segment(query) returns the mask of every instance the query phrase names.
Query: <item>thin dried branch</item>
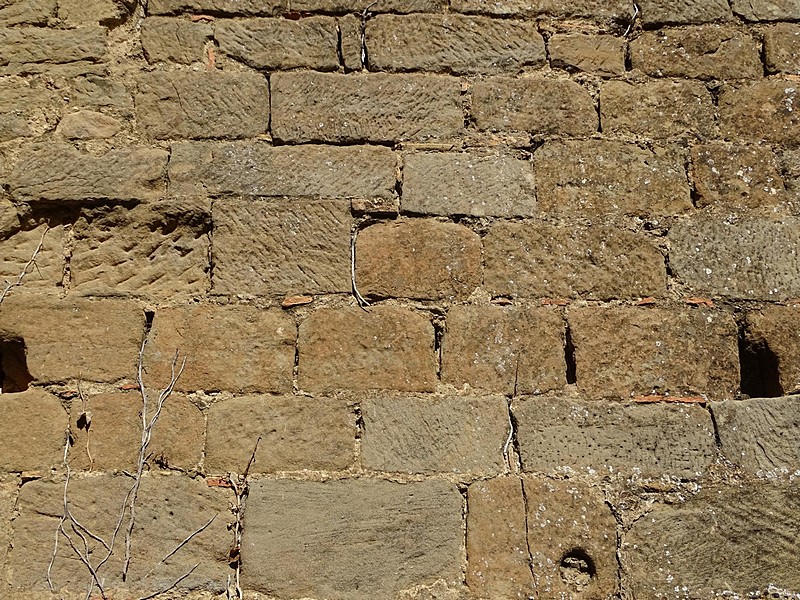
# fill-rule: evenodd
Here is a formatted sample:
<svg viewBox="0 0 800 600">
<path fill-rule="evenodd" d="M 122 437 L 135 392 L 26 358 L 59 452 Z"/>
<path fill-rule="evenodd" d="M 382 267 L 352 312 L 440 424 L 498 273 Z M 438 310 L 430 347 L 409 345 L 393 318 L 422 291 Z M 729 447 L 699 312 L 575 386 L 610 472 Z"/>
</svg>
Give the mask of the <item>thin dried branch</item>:
<svg viewBox="0 0 800 600">
<path fill-rule="evenodd" d="M 210 526 L 215 519 L 217 515 L 213 515 L 207 522 L 188 536 L 182 541 L 170 552 L 155 565 L 143 578 L 144 580 L 151 575 L 160 565 L 164 564 L 167 560 L 173 556 L 184 546 Z"/>
<path fill-rule="evenodd" d="M 360 293 L 356 284 L 356 241 L 358 230 L 357 226 L 353 232 L 351 238 L 351 281 L 353 293 L 360 307 L 370 306 L 370 304 Z"/>
<path fill-rule="evenodd" d="M 226 599 L 231 600 L 242 600 L 243 594 L 240 583 L 241 563 L 241 547 L 243 532 L 243 516 L 249 488 L 248 479 L 250 468 L 254 464 L 261 437 L 260 435 L 256 441 L 252 452 L 245 469 L 242 475 L 228 474 L 228 481 L 234 492 L 234 503 L 231 510 L 235 517 L 235 520 L 231 527 L 233 531 L 234 538 L 232 546 L 229 552 L 229 564 L 235 565 L 234 582 L 234 589 L 231 591 L 231 579 L 229 575 L 226 590 Z"/>
<path fill-rule="evenodd" d="M 43 247 L 45 237 L 50 228 L 47 224 L 35 249 L 30 258 L 16 279 L 10 282 L 6 282 L 6 286 L 0 294 L 0 304 L 4 301 L 6 297 L 13 288 L 22 285 L 23 280 L 31 268 L 36 265 L 36 259 Z"/>
<path fill-rule="evenodd" d="M 199 565 L 199 563 L 197 563 L 167 587 L 160 590 L 149 595 L 139 598 L 139 600 L 149 600 L 176 588 L 183 580 L 190 576 Z"/>
<path fill-rule="evenodd" d="M 55 590 L 52 580 L 52 571 L 55 561 L 57 553 L 61 530 L 65 521 L 66 521 L 68 512 L 67 508 L 68 504 L 68 488 L 70 472 L 68 468 L 68 452 L 70 444 L 70 438 L 69 431 L 67 431 L 63 455 L 63 463 L 67 470 L 67 474 L 65 481 L 63 495 L 63 503 L 64 509 L 56 530 L 53 550 L 47 570 L 47 576 L 46 576 L 48 587 L 51 592 Z"/>
</svg>

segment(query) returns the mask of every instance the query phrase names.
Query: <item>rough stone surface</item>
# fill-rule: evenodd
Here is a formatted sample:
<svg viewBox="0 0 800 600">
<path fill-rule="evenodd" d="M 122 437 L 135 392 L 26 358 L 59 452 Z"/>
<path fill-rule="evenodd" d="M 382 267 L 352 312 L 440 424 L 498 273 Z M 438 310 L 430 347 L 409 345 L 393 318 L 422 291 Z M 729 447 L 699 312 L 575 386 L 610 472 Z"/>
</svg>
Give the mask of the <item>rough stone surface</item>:
<svg viewBox="0 0 800 600">
<path fill-rule="evenodd" d="M 553 34 L 548 41 L 548 50 L 551 66 L 555 68 L 561 68 L 571 71 L 577 71 L 593 73 L 603 76 L 621 76 L 625 70 L 625 43 L 623 39 L 609 35 L 561 34 Z"/>
<path fill-rule="evenodd" d="M 666 292 L 666 275 L 663 256 L 655 245 L 642 234 L 627 232 L 618 228 L 595 225 L 588 227 L 564 227 L 542 223 L 500 222 L 493 225 L 484 239 L 485 275 L 485 287 L 493 295 L 558 298 L 577 297 L 594 299 L 631 298 L 646 296 L 663 296 Z"/>
<path fill-rule="evenodd" d="M 739 16 L 749 21 L 795 20 L 800 19 L 800 1 L 796 0 L 732 0 L 731 4 L 734 12 Z"/>
<path fill-rule="evenodd" d="M 738 87 L 724 86 L 719 99 L 719 107 L 721 130 L 724 135 L 731 138 L 758 141 L 764 141 L 792 146 L 800 146 L 800 86 L 796 80 L 781 79 L 760 81 Z"/>
<path fill-rule="evenodd" d="M 694 478 L 703 473 L 716 459 L 714 429 L 709 413 L 697 405 L 655 404 L 638 404 L 628 405 L 578 402 L 553 398 L 529 397 L 514 401 L 512 408 L 523 469 L 528 472 L 547 473 L 569 473 L 573 471 L 592 475 L 596 473 L 605 476 L 620 474 L 627 477 L 659 478 L 663 475 L 685 478 Z"/>
<path fill-rule="evenodd" d="M 189 307 L 163 308 L 156 311 L 151 332 L 152 340 L 145 353 L 148 385 L 163 388 L 169 380 L 170 368 L 176 349 L 186 358 L 186 367 L 176 386 L 180 390 L 225 390 L 239 393 L 260 391 L 283 392 L 291 390 L 296 330 L 294 322 L 287 314 L 275 309 L 262 309 L 246 306 L 219 306 L 206 304 Z"/>
<path fill-rule="evenodd" d="M 369 307 L 369 312 L 357 307 L 318 310 L 301 323 L 299 331 L 299 367 L 298 382 L 301 389 L 316 392 L 322 392 L 340 389 L 362 390 L 375 389 L 391 389 L 401 391 L 433 391 L 436 383 L 436 359 L 434 353 L 434 330 L 430 320 L 421 314 L 410 310 L 385 305 Z"/>
<path fill-rule="evenodd" d="M 346 400 L 331 398 L 302 398 L 287 396 L 248 396 L 219 401 L 212 405 L 208 414 L 208 432 L 205 467 L 211 473 L 243 472 L 252 454 L 256 439 L 261 439 L 250 473 L 265 473 L 278 471 L 321 470 L 345 470 L 353 463 L 356 431 L 356 415 Z"/>
<path fill-rule="evenodd" d="M 348 202 L 339 200 L 301 200 L 297 199 L 261 200 L 234 198 L 214 202 L 213 215 L 215 223 L 213 257 L 214 265 L 213 288 L 216 293 L 245 293 L 263 295 L 346 292 L 351 290 L 350 261 L 351 221 Z"/>
<path fill-rule="evenodd" d="M 629 18 L 631 11 L 629 5 L 621 0 L 582 0 L 567 3 L 559 0 L 502 0 L 491 2 L 487 2 L 483 0 L 451 0 L 451 9 L 459 12 L 489 14 L 500 16 L 524 16 L 528 17 L 544 14 L 556 16 L 565 16 L 586 17 L 598 19 L 618 19 Z"/>
<path fill-rule="evenodd" d="M 7 559 L 8 549 L 11 547 L 13 535 L 12 524 L 12 518 L 14 515 L 16 500 L 20 484 L 20 480 L 15 477 L 8 477 L 0 482 L 0 548 L 0 570 L 5 576 L 7 565 Z M 6 587 L 6 581 L 3 584 L 4 592 Z"/>
<path fill-rule="evenodd" d="M 649 514 L 637 520 L 623 540 L 621 556 L 626 583 L 637 599 L 673 598 L 677 587 L 683 597 L 707 598 L 724 596 L 765 594 L 768 584 L 787 591 L 787 598 L 800 587 L 800 573 L 796 568 L 795 541 L 800 533 L 796 515 L 800 508 L 800 496 L 797 486 L 783 488 L 767 484 L 759 485 L 751 484 L 745 487 L 704 487 L 699 495 L 681 504 L 657 504 Z"/>
<path fill-rule="evenodd" d="M 18 77 L 0 78 L 0 143 L 22 137 L 28 137 L 42 134 L 57 124 L 61 102 L 56 93 L 40 81 L 28 81 Z"/>
<path fill-rule="evenodd" d="M 459 80 L 451 77 L 428 75 L 412 75 L 394 76 L 382 74 L 358 74 L 348 75 L 299 72 L 273 74 L 270 80 L 272 95 L 272 132 L 276 139 L 287 142 L 324 141 L 328 142 L 416 140 L 434 138 L 450 138 L 460 134 L 463 127 Z"/>
<path fill-rule="evenodd" d="M 418 15 L 409 16 L 381 15 L 369 21 L 366 28 L 366 43 L 370 67 L 381 70 L 402 72 L 420 70 L 461 74 L 515 70 L 525 67 L 542 67 L 546 61 L 545 43 L 534 22 L 489 19 L 484 17 L 471 17 L 452 14 L 444 15 Z"/>
<path fill-rule="evenodd" d="M 565 385 L 566 365 L 564 361 L 563 338 L 564 325 L 561 315 L 556 311 L 545 308 L 486 306 L 454 306 L 448 311 L 445 335 L 442 344 L 442 380 L 460 388 L 465 385 L 506 394 L 541 392 L 559 389 Z"/>
<path fill-rule="evenodd" d="M 774 387 L 781 395 L 800 391 L 800 330 L 797 326 L 800 310 L 795 306 L 770 306 L 757 311 L 747 313 L 747 322 L 746 341 L 765 351 L 775 362 L 772 373 L 768 371 L 769 367 L 763 366 L 760 374 L 763 379 L 771 378 L 772 382 L 762 381 L 763 387 Z"/>
<path fill-rule="evenodd" d="M 797 221 L 792 218 L 774 218 L 744 217 L 737 219 L 724 219 L 712 216 L 698 216 L 689 220 L 677 222 L 668 235 L 671 242 L 670 263 L 676 277 L 696 291 L 725 297 L 766 300 L 776 300 L 800 296 L 800 259 L 796 251 L 800 238 Z"/>
<path fill-rule="evenodd" d="M 220 13 L 228 15 L 265 16 L 278 15 L 288 7 L 287 0 L 160 0 L 153 0 L 148 5 L 148 14 L 158 15 L 169 14 L 178 14 L 186 12 L 193 13 Z"/>
<path fill-rule="evenodd" d="M 262 75 L 251 73 L 217 73 L 154 72 L 141 75 L 138 80 L 138 92 L 136 96 L 136 111 L 138 122 L 146 134 L 157 139 L 186 138 L 229 138 L 250 137 L 265 132 L 268 126 L 270 100 L 268 83 Z"/>
<path fill-rule="evenodd" d="M 385 0 L 379 5 L 371 6 L 372 0 L 291 0 L 291 6 L 293 10 L 302 11 L 308 11 L 312 10 L 337 13 L 348 12 L 361 13 L 368 8 L 370 12 L 409 13 L 440 12 L 447 6 L 447 0 Z"/>
<path fill-rule="evenodd" d="M 657 138 L 681 136 L 713 137 L 716 133 L 715 110 L 710 93 L 702 83 L 689 81 L 652 81 L 641 84 L 633 84 L 622 81 L 608 81 L 601 86 L 600 98 L 601 124 L 605 133 L 641 135 Z"/>
<path fill-rule="evenodd" d="M 46 25 L 49 18 L 56 13 L 56 0 L 3 0 L 0 4 L 0 26 L 6 27 L 16 25 Z"/>
<path fill-rule="evenodd" d="M 396 158 L 389 148 L 374 146 L 335 147 L 312 145 L 275 147 L 258 142 L 221 143 L 189 142 L 173 145 L 169 171 L 170 195 L 207 195 L 281 196 L 335 198 L 394 197 Z"/>
<path fill-rule="evenodd" d="M 9 472 L 16 472 L 38 470 L 44 472 L 62 462 L 67 428 L 67 415 L 58 398 L 40 389 L 31 389 L 18 393 L 3 393 L 0 397 L 0 408 L 4 416 L 0 423 L 0 471 Z"/>
<path fill-rule="evenodd" d="M 63 22 L 70 25 L 78 25 L 90 23 L 113 27 L 123 24 L 131 15 L 134 6 L 125 0 L 58 0 L 58 18 Z"/>
<path fill-rule="evenodd" d="M 60 31 L 36 27 L 34 28 L 0 29 L 0 65 L 35 63 L 66 63 L 74 61 L 99 61 L 106 52 L 106 29 L 99 27 L 88 27 Z"/>
<path fill-rule="evenodd" d="M 534 216 L 536 207 L 534 180 L 531 162 L 498 154 L 484 155 L 469 153 L 418 153 L 408 154 L 404 156 L 402 209 L 407 212 L 438 215 L 502 216 Z"/>
<path fill-rule="evenodd" d="M 703 79 L 755 79 L 763 76 L 763 66 L 760 59 L 760 47 L 754 38 L 730 26 L 708 25 L 687 28 L 645 32 L 631 43 L 630 52 L 632 67 L 653 76 L 698 78 Z"/>
<path fill-rule="evenodd" d="M 344 16 L 337 21 L 340 33 L 340 43 L 342 64 L 347 72 L 359 70 L 363 67 L 362 46 L 362 41 L 361 37 L 362 33 L 360 17 L 352 14 Z"/>
<path fill-rule="evenodd" d="M 253 19 L 222 21 L 215 26 L 214 32 L 221 51 L 228 56 L 257 69 L 280 70 L 299 68 L 306 68 L 328 71 L 336 70 L 339 65 L 337 49 L 338 37 L 336 20 L 329 17 L 310 17 L 295 21 L 284 19 Z"/>
<path fill-rule="evenodd" d="M 568 316 L 575 352 L 577 388 L 591 398 L 625 398 L 638 395 L 665 394 L 672 396 L 703 396 L 713 399 L 729 399 L 738 391 L 739 375 L 736 325 L 730 315 L 714 311 L 694 310 L 673 311 L 654 308 L 602 308 L 589 307 L 570 310 Z"/>
<path fill-rule="evenodd" d="M 586 136 L 597 132 L 597 115 L 594 102 L 586 90 L 573 81 L 538 78 L 515 79 L 503 77 L 494 77 L 476 83 L 472 90 L 473 114 L 478 129 L 497 131 L 523 131 L 538 135 Z"/>
<path fill-rule="evenodd" d="M 732 20 L 731 9 L 727 0 L 642 0 L 640 7 L 642 21 L 645 26 L 655 26 L 673 24 L 696 24 Z"/>
<path fill-rule="evenodd" d="M 204 60 L 204 51 L 206 43 L 212 36 L 213 31 L 211 25 L 204 23 L 196 23 L 180 19 L 157 17 L 148 17 L 142 23 L 141 42 L 146 57 L 149 63 L 166 62 L 188 64 L 198 61 Z"/>
<path fill-rule="evenodd" d="M 485 475 L 502 471 L 504 463 L 503 447 L 509 432 L 507 403 L 504 397 L 475 397 L 453 396 L 430 398 L 403 396 L 387 396 L 369 399 L 361 405 L 364 424 L 362 439 L 362 460 L 365 467 L 377 471 L 423 473 L 445 472 L 466 473 Z"/>
<path fill-rule="evenodd" d="M 243 564 L 253 566 L 242 570 L 243 587 L 283 597 L 330 597 L 352 600 L 395 597 L 400 590 L 442 579 L 451 582 L 461 580 L 462 498 L 454 484 L 434 480 L 404 484 L 376 480 L 315 482 L 279 480 L 251 483 L 242 550 Z"/>
<path fill-rule="evenodd" d="M 481 284 L 481 241 L 478 234 L 461 225 L 425 219 L 411 219 L 373 225 L 360 231 L 356 248 L 356 273 L 359 290 L 363 295 L 379 297 L 397 297 L 443 299 L 465 299 Z"/>
<path fill-rule="evenodd" d="M 778 72 L 787 74 L 800 75 L 800 24 L 788 23 L 779 23 L 765 30 L 764 35 L 764 49 L 765 63 L 768 70 L 774 73 Z"/>
<path fill-rule="evenodd" d="M 125 84 L 107 77 L 92 75 L 87 75 L 71 80 L 68 95 L 70 106 L 79 108 L 110 112 L 120 115 L 129 116 L 133 114 L 133 97 Z"/>
<path fill-rule="evenodd" d="M 15 227 L 0 243 L 0 281 L 14 282 L 23 271 L 41 242 L 41 247 L 35 257 L 35 266 L 31 265 L 26 272 L 23 282 L 25 288 L 53 288 L 61 285 L 63 279 L 65 230 L 63 226 L 55 225 L 46 230 L 47 224 L 42 224 L 33 229 L 19 230 Z M 15 294 L 17 290 L 13 290 L 9 294 Z"/>
<path fill-rule="evenodd" d="M 72 113 L 69 113 L 62 118 L 57 128 L 57 132 L 69 139 L 102 139 L 112 137 L 119 132 L 122 126 L 118 119 L 94 111 L 83 110 Z"/>
<path fill-rule="evenodd" d="M 686 158 L 680 150 L 671 146 L 646 149 L 633 144 L 602 140 L 546 142 L 534 155 L 538 205 L 541 211 L 568 216 L 580 216 L 588 214 L 608 215 L 665 216 L 691 210 L 692 202 L 684 164 Z"/>
</svg>

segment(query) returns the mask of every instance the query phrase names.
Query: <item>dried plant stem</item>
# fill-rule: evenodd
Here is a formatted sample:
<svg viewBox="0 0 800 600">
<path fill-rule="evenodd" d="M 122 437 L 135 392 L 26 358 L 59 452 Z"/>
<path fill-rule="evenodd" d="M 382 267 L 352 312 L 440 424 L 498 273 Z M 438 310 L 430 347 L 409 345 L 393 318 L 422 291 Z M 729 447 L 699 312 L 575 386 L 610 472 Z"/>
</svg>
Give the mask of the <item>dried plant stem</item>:
<svg viewBox="0 0 800 600">
<path fill-rule="evenodd" d="M 254 464 L 258 446 L 261 440 L 261 435 L 256 441 L 252 452 L 244 471 L 241 475 L 228 474 L 228 481 L 234 492 L 234 503 L 232 509 L 235 519 L 232 525 L 234 540 L 229 555 L 231 562 L 235 561 L 234 590 L 231 592 L 231 578 L 229 575 L 226 590 L 226 599 L 231 600 L 242 600 L 243 594 L 240 583 L 241 561 L 240 555 L 243 530 L 243 516 L 249 488 L 248 479 L 250 468 Z"/>
<path fill-rule="evenodd" d="M 195 537 L 201 533 L 212 524 L 216 517 L 216 515 L 214 515 L 203 525 L 197 529 L 182 541 L 170 552 L 161 559 L 143 578 L 144 580 L 151 575 L 158 567 L 166 562 L 170 558 L 175 555 L 178 551 Z"/>
<path fill-rule="evenodd" d="M 200 565 L 197 563 L 192 567 L 185 573 L 178 578 L 172 583 L 168 586 L 146 596 L 140 597 L 140 600 L 149 600 L 167 592 L 177 587 L 180 583 L 182 581 L 191 575 L 191 573 Z"/>
<path fill-rule="evenodd" d="M 49 230 L 49 225 L 46 225 L 39 242 L 27 263 L 25 265 L 23 269 L 14 281 L 6 282 L 6 286 L 0 294 L 0 304 L 4 301 L 9 292 L 15 287 L 22 285 L 23 279 L 28 273 L 30 268 L 36 264 L 35 262 L 38 255 L 42 249 L 45 237 Z"/>
</svg>

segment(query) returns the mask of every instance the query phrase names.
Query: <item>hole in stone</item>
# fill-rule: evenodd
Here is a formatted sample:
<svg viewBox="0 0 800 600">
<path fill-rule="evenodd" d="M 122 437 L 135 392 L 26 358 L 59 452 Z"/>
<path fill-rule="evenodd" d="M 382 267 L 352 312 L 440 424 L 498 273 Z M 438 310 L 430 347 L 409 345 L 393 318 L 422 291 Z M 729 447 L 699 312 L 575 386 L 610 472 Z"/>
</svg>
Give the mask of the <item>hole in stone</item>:
<svg viewBox="0 0 800 600">
<path fill-rule="evenodd" d="M 565 344 L 564 348 L 566 368 L 566 379 L 568 384 L 575 384 L 577 380 L 577 369 L 575 355 L 575 350 L 569 325 L 567 325 L 565 335 Z"/>
<path fill-rule="evenodd" d="M 12 393 L 25 391 L 33 379 L 28 370 L 26 358 L 26 351 L 24 339 L 11 336 L 0 337 L 0 392 L 5 393 Z"/>
<path fill-rule="evenodd" d="M 576 591 L 582 591 L 585 587 L 589 585 L 596 572 L 594 562 L 588 554 L 583 549 L 575 548 L 564 554 L 560 562 L 560 575 L 564 583 Z"/>
<path fill-rule="evenodd" d="M 762 339 L 755 339 L 749 336 L 746 330 L 742 328 L 739 333 L 738 343 L 739 347 L 740 374 L 741 378 L 740 387 L 742 393 L 752 398 L 779 397 L 784 395 L 784 391 L 780 383 L 779 360 L 766 341 Z"/>
</svg>

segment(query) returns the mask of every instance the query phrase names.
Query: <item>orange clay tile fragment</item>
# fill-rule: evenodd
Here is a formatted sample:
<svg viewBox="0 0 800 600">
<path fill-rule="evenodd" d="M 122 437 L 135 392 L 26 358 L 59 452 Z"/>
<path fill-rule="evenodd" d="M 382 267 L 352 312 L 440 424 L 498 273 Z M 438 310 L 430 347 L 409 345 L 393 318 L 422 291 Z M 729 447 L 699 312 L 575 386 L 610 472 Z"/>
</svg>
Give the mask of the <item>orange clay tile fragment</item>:
<svg viewBox="0 0 800 600">
<path fill-rule="evenodd" d="M 204 15 L 200 14 L 202 15 L 191 15 L 189 19 L 193 22 L 207 21 L 208 22 L 214 21 L 214 17 L 210 15 Z"/>
<path fill-rule="evenodd" d="M 232 488 L 231 484 L 226 478 L 220 477 L 208 477 L 206 480 L 208 487 L 213 487 Z"/>
<path fill-rule="evenodd" d="M 139 385 L 132 383 L 127 383 L 129 384 L 124 384 L 119 387 L 120 390 L 124 391 L 135 390 L 139 389 Z"/>
<path fill-rule="evenodd" d="M 646 297 L 641 299 L 636 303 L 636 304 L 640 306 L 643 305 L 651 305 L 656 303 L 656 299 L 653 297 Z"/>
<path fill-rule="evenodd" d="M 689 297 L 685 299 L 686 303 L 691 305 L 698 306 L 714 307 L 714 303 L 710 298 L 698 297 Z"/>
<path fill-rule="evenodd" d="M 313 296 L 291 296 L 284 298 L 281 304 L 282 308 L 291 308 L 291 307 L 309 304 L 313 301 Z"/>
<path fill-rule="evenodd" d="M 650 395 L 643 396 L 637 396 L 633 398 L 633 401 L 637 403 L 654 403 L 658 402 L 679 403 L 704 403 L 708 401 L 704 398 L 699 396 L 672 396 Z"/>
</svg>

